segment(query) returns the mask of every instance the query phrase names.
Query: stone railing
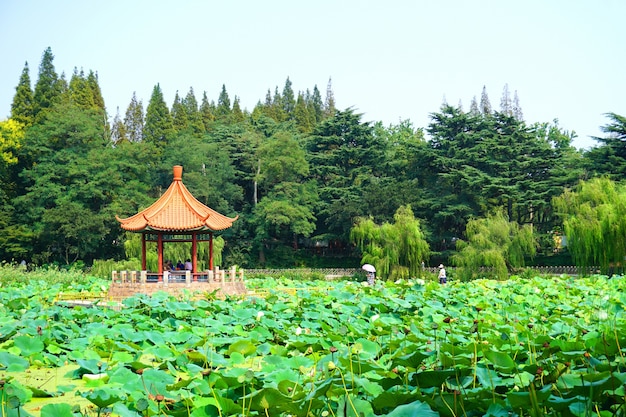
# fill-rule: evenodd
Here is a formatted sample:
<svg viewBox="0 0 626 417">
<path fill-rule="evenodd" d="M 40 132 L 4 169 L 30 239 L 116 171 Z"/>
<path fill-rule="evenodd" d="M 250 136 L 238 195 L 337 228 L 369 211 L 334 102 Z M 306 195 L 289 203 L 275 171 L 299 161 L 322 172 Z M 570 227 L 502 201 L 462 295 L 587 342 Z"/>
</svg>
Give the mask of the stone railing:
<svg viewBox="0 0 626 417">
<path fill-rule="evenodd" d="M 137 283 L 142 284 L 158 282 L 166 284 L 171 283 L 185 283 L 189 284 L 193 282 L 244 282 L 244 271 L 233 266 L 230 270 L 224 270 L 217 267 L 213 270 L 202 271 L 194 273 L 190 271 L 163 271 L 163 273 L 157 273 L 146 271 L 112 271 L 112 283 L 128 283 L 132 284 Z"/>
</svg>

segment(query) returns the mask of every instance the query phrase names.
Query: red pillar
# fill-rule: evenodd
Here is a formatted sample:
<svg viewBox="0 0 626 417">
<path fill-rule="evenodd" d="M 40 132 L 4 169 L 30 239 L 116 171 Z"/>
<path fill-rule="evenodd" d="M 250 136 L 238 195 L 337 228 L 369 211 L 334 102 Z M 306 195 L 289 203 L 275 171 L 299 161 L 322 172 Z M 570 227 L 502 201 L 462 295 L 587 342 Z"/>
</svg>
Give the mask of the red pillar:
<svg viewBox="0 0 626 417">
<path fill-rule="evenodd" d="M 157 247 L 158 255 L 158 270 L 159 274 L 158 279 L 159 282 L 162 282 L 163 278 L 163 266 L 164 262 L 163 255 L 163 243 L 162 234 L 158 233 Z"/>
<path fill-rule="evenodd" d="M 209 270 L 213 270 L 214 267 L 213 262 L 213 234 L 211 231 L 209 234 Z"/>
<path fill-rule="evenodd" d="M 197 277 L 195 274 L 197 270 L 197 237 L 196 233 L 192 233 L 192 266 L 193 280 L 197 282 Z"/>
<path fill-rule="evenodd" d="M 145 233 L 142 233 L 142 242 L 141 240 L 142 246 L 142 270 L 146 271 L 147 270 L 146 251 L 146 246 Z"/>
</svg>

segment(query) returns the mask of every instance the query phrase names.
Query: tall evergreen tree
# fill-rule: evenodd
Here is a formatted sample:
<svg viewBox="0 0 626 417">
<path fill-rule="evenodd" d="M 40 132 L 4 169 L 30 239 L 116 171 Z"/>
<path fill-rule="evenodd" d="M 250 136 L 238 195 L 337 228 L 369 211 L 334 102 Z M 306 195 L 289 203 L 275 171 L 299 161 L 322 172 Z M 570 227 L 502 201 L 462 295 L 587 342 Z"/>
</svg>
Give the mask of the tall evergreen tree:
<svg viewBox="0 0 626 417">
<path fill-rule="evenodd" d="M 480 105 L 480 110 L 482 114 L 486 116 L 491 114 L 492 112 L 492 107 L 487 94 L 486 86 L 483 86 L 483 89 L 481 94 Z"/>
<path fill-rule="evenodd" d="M 315 117 L 315 122 L 316 124 L 322 121 L 324 116 L 324 104 L 322 100 L 321 94 L 317 86 L 315 84 L 311 98 L 311 106 L 313 110 L 313 113 Z"/>
<path fill-rule="evenodd" d="M 133 95 L 125 113 L 124 122 L 125 131 L 130 142 L 137 143 L 143 141 L 144 119 L 144 114 L 142 101 L 138 100 L 136 96 L 136 92 L 133 92 Z"/>
<path fill-rule="evenodd" d="M 513 104 L 511 100 L 510 92 L 507 84 L 504 85 L 500 104 L 500 112 L 508 116 L 513 116 Z"/>
<path fill-rule="evenodd" d="M 94 105 L 103 112 L 106 112 L 106 108 L 103 96 L 102 95 L 101 89 L 99 85 L 98 75 L 91 70 L 87 76 L 87 82 L 92 92 Z"/>
<path fill-rule="evenodd" d="M 50 47 L 44 51 L 39 68 L 39 72 L 38 79 L 35 85 L 33 100 L 33 114 L 36 121 L 42 119 L 44 112 L 52 107 L 57 102 L 58 102 L 63 91 L 63 87 L 59 82 L 59 78 L 55 70 L 53 62 L 54 56 Z"/>
<path fill-rule="evenodd" d="M 191 87 L 187 94 L 182 100 L 182 103 L 186 110 L 189 125 L 194 133 L 200 133 L 204 131 L 204 128 L 198 104 L 192 87 Z"/>
<path fill-rule="evenodd" d="M 473 116 L 477 116 L 480 115 L 480 110 L 478 104 L 478 100 L 477 102 L 476 96 L 473 96 L 470 106 L 469 114 Z"/>
<path fill-rule="evenodd" d="M 522 121 L 524 120 L 522 109 L 520 104 L 517 90 L 516 89 L 514 93 L 513 104 L 512 109 L 513 115 L 517 120 Z"/>
<path fill-rule="evenodd" d="M 238 97 L 236 95 L 233 102 L 232 113 L 232 121 L 235 123 L 243 122 L 245 118 L 242 110 L 240 106 L 240 102 Z"/>
<path fill-rule="evenodd" d="M 325 117 L 332 117 L 336 110 L 336 106 L 333 89 L 332 88 L 332 80 L 330 77 L 327 86 L 325 102 L 324 107 L 324 113 Z"/>
<path fill-rule="evenodd" d="M 283 111 L 288 119 L 292 119 L 294 117 L 293 113 L 295 109 L 296 100 L 290 79 L 288 77 L 285 83 L 282 94 L 282 107 Z"/>
<path fill-rule="evenodd" d="M 21 123 L 26 126 L 30 126 L 33 122 L 33 93 L 31 86 L 28 63 L 26 62 L 24 67 L 18 84 L 16 88 L 16 93 L 13 99 L 11 110 L 11 118 Z"/>
<path fill-rule="evenodd" d="M 163 97 L 163 93 L 158 83 L 154 88 L 147 108 L 144 129 L 144 140 L 149 143 L 153 143 L 162 147 L 166 145 L 173 131 L 173 123 L 170 113 Z"/>
<path fill-rule="evenodd" d="M 124 141 L 128 141 L 128 135 L 126 131 L 126 127 L 121 119 L 119 111 L 119 107 L 118 107 L 115 115 L 113 121 L 111 129 L 111 139 L 115 144 L 119 144 Z"/>
<path fill-rule="evenodd" d="M 214 103 L 210 103 L 207 97 L 206 91 L 204 91 L 199 111 L 202 124 L 204 131 L 208 131 L 210 126 L 215 120 L 215 107 Z"/>
<path fill-rule="evenodd" d="M 176 92 L 174 100 L 171 111 L 172 120 L 175 131 L 182 131 L 188 128 L 189 124 L 187 114 L 187 110 L 181 101 L 181 100 L 177 90 Z"/>
<path fill-rule="evenodd" d="M 308 133 L 312 131 L 313 127 L 315 124 L 315 115 L 310 112 L 307 106 L 303 95 L 299 92 L 298 97 L 294 111 L 294 119 L 297 125 L 299 130 L 304 133 Z"/>
<path fill-rule="evenodd" d="M 75 68 L 69 84 L 69 93 L 70 103 L 73 105 L 78 106 L 84 109 L 94 109 L 96 106 L 94 100 L 94 95 L 82 69 L 80 72 Z"/>
<path fill-rule="evenodd" d="M 225 86 L 223 85 L 218 99 L 216 111 L 216 118 L 223 120 L 227 119 L 230 115 L 232 111 L 231 106 L 231 102 Z"/>
</svg>

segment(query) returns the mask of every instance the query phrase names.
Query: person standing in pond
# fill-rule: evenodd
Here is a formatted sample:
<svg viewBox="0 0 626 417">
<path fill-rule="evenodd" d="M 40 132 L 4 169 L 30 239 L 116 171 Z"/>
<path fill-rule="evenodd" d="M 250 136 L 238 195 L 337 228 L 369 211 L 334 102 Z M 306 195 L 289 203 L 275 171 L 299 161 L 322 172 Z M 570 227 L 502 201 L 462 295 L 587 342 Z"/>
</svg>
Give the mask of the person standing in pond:
<svg viewBox="0 0 626 417">
<path fill-rule="evenodd" d="M 439 275 L 438 273 L 439 283 L 442 284 L 446 284 L 447 282 L 446 270 L 445 269 L 443 264 L 440 264 L 439 267 Z"/>
</svg>

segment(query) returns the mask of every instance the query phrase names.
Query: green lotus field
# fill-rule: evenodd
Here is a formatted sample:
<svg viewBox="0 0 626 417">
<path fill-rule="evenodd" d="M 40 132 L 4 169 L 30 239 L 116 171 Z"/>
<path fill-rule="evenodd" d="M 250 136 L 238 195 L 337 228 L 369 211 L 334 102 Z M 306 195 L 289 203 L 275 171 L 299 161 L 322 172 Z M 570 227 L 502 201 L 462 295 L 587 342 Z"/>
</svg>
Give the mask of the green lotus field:
<svg viewBox="0 0 626 417">
<path fill-rule="evenodd" d="M 445 286 L 429 281 L 378 282 L 372 288 L 359 282 L 297 281 L 270 278 L 247 280 L 247 287 L 257 295 L 224 299 L 208 294 L 199 300 L 169 298 L 166 294 L 128 298 L 119 309 L 108 306 L 68 306 L 56 301 L 60 291 L 99 291 L 106 282 L 91 277 L 80 282 L 37 279 L 0 282 L 0 417 L 27 416 L 65 417 L 76 416 L 393 416 L 625 416 L 626 280 L 601 276 L 513 278 L 507 281 L 452 282 Z"/>
</svg>

